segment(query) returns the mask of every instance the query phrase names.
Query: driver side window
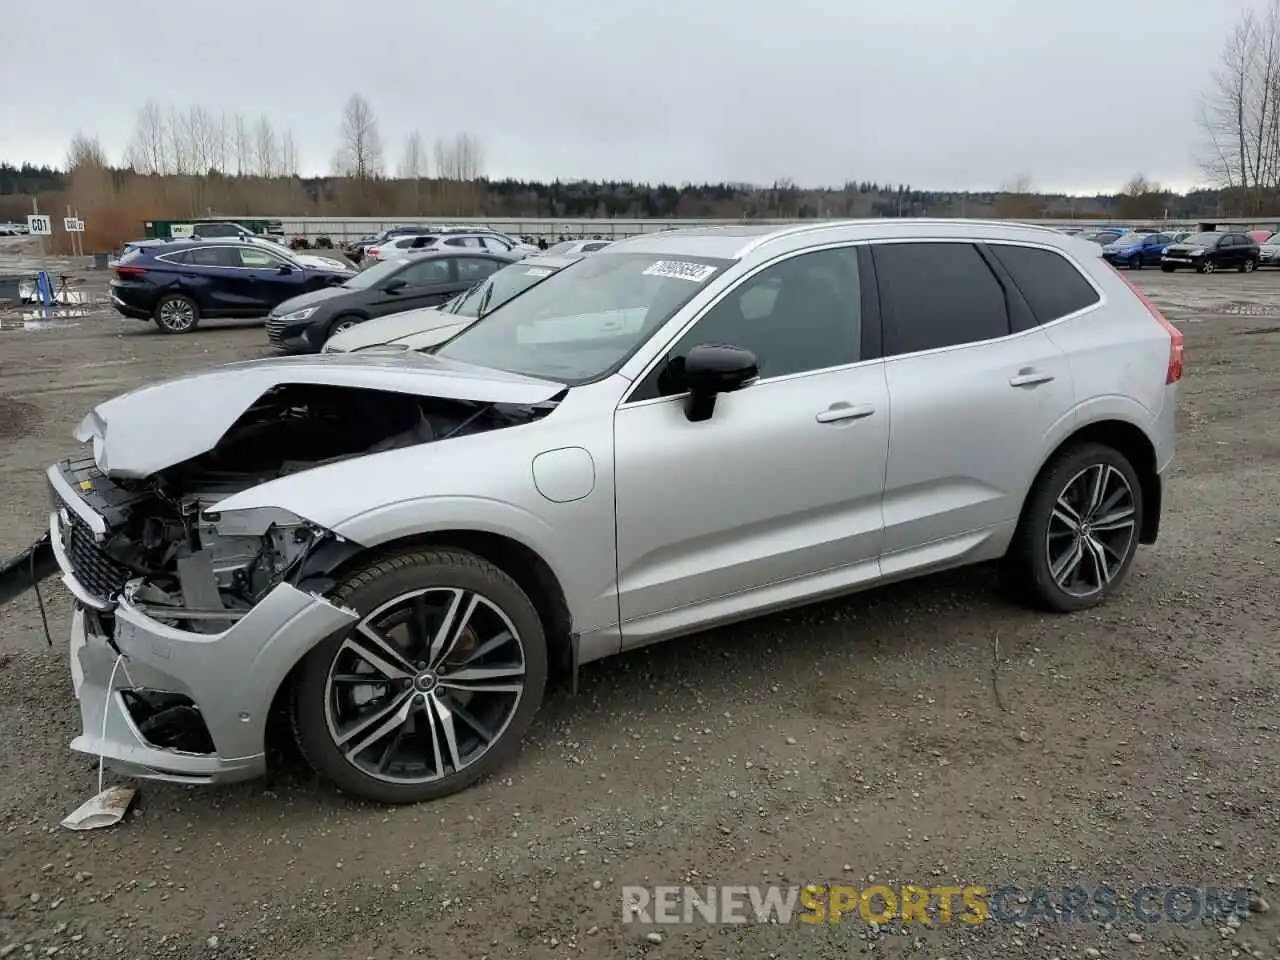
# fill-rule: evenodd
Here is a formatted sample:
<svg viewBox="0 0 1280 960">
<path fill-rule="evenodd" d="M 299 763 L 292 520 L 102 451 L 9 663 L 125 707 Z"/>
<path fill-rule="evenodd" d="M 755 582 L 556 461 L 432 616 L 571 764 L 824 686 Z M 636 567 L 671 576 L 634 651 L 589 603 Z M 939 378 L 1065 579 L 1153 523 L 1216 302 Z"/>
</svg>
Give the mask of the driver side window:
<svg viewBox="0 0 1280 960">
<path fill-rule="evenodd" d="M 756 355 L 761 378 L 780 377 L 853 363 L 861 359 L 861 290 L 856 246 L 802 254 L 773 265 L 749 277 L 716 303 L 672 348 L 668 357 L 683 357 L 697 345 L 733 345 L 750 351 Z M 657 396 L 680 392 L 677 387 L 663 383 L 659 375 Z"/>
</svg>

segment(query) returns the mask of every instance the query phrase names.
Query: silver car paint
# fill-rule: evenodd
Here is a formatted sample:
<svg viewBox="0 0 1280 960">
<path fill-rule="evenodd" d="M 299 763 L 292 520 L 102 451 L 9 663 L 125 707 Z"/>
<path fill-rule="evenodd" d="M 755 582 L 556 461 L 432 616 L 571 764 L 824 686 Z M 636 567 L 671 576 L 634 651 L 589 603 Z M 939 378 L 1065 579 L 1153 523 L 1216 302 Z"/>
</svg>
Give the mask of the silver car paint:
<svg viewBox="0 0 1280 960">
<path fill-rule="evenodd" d="M 736 258 L 609 378 L 569 389 L 555 411 L 532 424 L 352 459 L 274 480 L 221 501 L 220 514 L 272 507 L 308 519 L 368 548 L 432 531 L 483 531 L 517 540 L 540 555 L 559 579 L 571 614 L 580 663 L 675 635 L 866 586 L 1002 555 L 1034 475 L 1060 441 L 1083 424 L 1118 419 L 1141 429 L 1155 445 L 1161 470 L 1173 457 L 1174 390 L 1165 384 L 1169 337 L 1103 261 L 1098 246 L 1039 228 L 971 221 L 882 220 L 786 227 L 745 227 L 666 232 L 618 241 L 612 251 Z M 1075 315 L 1002 339 L 764 380 L 721 398 L 710 421 L 690 423 L 675 397 L 631 402 L 632 387 L 702 313 L 750 274 L 783 258 L 819 248 L 906 239 L 1008 242 L 1058 249 L 1077 261 L 1104 296 L 1101 303 Z M 376 353 L 377 363 L 330 356 L 236 365 L 145 390 L 98 408 L 107 436 L 95 445 L 102 464 L 147 473 L 207 445 L 219 430 L 169 412 L 192 405 L 211 412 L 232 394 L 237 410 L 269 385 L 297 378 L 517 402 L 547 400 L 559 386 L 494 372 L 456 371 Z M 121 606 L 130 625 L 130 652 L 190 689 L 233 701 L 228 709 L 269 702 L 293 663 L 344 619 L 321 597 L 297 597 L 281 586 L 254 610 L 254 638 L 241 622 L 232 632 L 244 649 L 222 658 L 219 638 L 174 632 Z M 210 778 L 233 779 L 257 772 L 260 743 L 224 733 Z M 867 408 L 860 419 L 819 426 L 814 415 L 842 402 Z M 100 651 L 80 657 L 89 684 L 105 689 L 107 664 Z M 128 764 L 137 747 L 121 735 L 93 747 Z M 1009 380 L 1036 371 L 1053 378 L 1023 390 Z M 86 724 L 101 719 L 86 707 Z"/>
</svg>

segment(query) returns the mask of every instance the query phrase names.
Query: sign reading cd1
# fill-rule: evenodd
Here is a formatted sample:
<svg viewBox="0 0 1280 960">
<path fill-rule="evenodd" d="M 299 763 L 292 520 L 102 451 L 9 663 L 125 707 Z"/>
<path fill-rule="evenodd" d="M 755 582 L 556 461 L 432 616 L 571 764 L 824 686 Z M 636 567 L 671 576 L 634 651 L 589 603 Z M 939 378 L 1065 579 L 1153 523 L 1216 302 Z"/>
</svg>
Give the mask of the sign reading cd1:
<svg viewBox="0 0 1280 960">
<path fill-rule="evenodd" d="M 29 234 L 35 236 L 52 236 L 51 218 L 47 215 L 32 214 L 27 216 L 27 224 Z"/>
</svg>

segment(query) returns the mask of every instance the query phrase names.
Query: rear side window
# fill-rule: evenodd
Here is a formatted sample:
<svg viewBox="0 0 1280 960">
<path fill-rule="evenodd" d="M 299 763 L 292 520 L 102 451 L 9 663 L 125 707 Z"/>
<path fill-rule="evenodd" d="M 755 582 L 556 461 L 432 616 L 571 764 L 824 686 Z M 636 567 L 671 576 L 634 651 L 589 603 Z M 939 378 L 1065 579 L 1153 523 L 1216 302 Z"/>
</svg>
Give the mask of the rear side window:
<svg viewBox="0 0 1280 960">
<path fill-rule="evenodd" d="M 187 252 L 187 258 L 189 263 L 197 265 L 217 267 L 240 267 L 241 265 L 237 249 L 229 247 L 209 247 L 192 249 Z"/>
<path fill-rule="evenodd" d="M 881 305 L 885 357 L 987 340 L 1009 335 L 1011 329 L 1003 288 L 974 245 L 968 243 L 910 242 L 872 245 Z"/>
<path fill-rule="evenodd" d="M 1016 245 L 990 244 L 989 249 L 1006 269 L 1023 295 L 1039 323 L 1047 323 L 1096 304 L 1100 299 L 1098 292 L 1081 274 L 1073 264 L 1060 254 L 1050 250 Z"/>
</svg>

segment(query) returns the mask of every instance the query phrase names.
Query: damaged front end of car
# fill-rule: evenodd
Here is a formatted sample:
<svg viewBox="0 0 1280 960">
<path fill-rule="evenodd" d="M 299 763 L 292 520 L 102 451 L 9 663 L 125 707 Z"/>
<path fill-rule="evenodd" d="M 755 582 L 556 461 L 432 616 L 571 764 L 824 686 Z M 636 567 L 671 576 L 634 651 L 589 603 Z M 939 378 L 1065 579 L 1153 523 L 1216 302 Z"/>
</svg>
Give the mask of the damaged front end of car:
<svg viewBox="0 0 1280 960">
<path fill-rule="evenodd" d="M 46 472 L 52 500 L 48 533 L 0 570 L 0 602 L 58 570 L 75 600 L 71 642 L 72 673 L 84 725 L 72 748 L 104 759 L 112 768 L 127 775 L 189 783 L 226 782 L 264 773 L 267 718 L 280 684 L 307 649 L 357 620 L 356 613 L 325 600 L 335 569 L 364 548 L 303 517 L 272 505 L 223 510 L 221 503 L 250 489 L 351 458 L 529 422 L 544 416 L 555 403 L 500 404 L 313 383 L 280 383 L 268 389 L 204 452 L 141 477 L 110 470 L 113 453 L 101 415 L 91 413 L 77 433 L 93 453 L 53 465 Z"/>
</svg>

